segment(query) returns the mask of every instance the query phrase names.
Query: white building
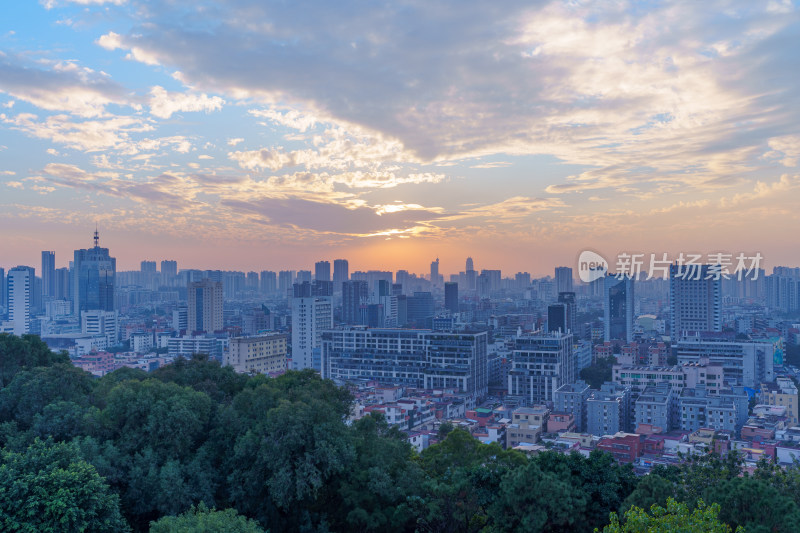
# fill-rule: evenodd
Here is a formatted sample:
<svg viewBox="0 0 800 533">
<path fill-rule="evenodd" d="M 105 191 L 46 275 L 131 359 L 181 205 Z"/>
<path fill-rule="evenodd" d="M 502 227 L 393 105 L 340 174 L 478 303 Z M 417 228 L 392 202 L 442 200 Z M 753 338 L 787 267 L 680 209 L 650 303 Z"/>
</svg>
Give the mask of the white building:
<svg viewBox="0 0 800 533">
<path fill-rule="evenodd" d="M 118 343 L 119 337 L 118 311 L 91 310 L 87 311 L 81 311 L 81 333 L 90 334 L 94 336 L 101 335 L 106 337 L 108 346 L 114 346 Z"/>
<path fill-rule="evenodd" d="M 331 297 L 302 297 L 300 298 L 292 298 L 292 337 L 291 341 L 292 353 L 292 361 L 291 368 L 296 370 L 310 368 L 320 370 L 321 366 L 320 359 L 321 335 L 323 331 L 332 327 L 333 323 L 333 309 Z"/>
<path fill-rule="evenodd" d="M 31 308 L 31 291 L 33 280 L 31 279 L 30 270 L 26 267 L 15 267 L 10 270 L 7 276 L 8 316 L 9 320 L 13 325 L 13 333 L 16 335 L 22 335 L 30 332 Z"/>
<path fill-rule="evenodd" d="M 235 371 L 245 373 L 260 373 L 265 374 L 285 371 L 287 366 L 287 336 L 283 334 L 269 334 L 246 337 L 236 337 L 230 339 L 228 348 L 223 355 L 223 365 L 233 367 Z"/>
<path fill-rule="evenodd" d="M 707 357 L 710 363 L 716 363 L 722 366 L 725 383 L 729 386 L 743 386 L 757 389 L 761 383 L 774 381 L 774 359 L 777 346 L 772 340 L 761 340 L 738 341 L 722 337 L 697 336 L 682 338 L 676 345 L 679 364 L 700 362 L 700 358 Z"/>
</svg>

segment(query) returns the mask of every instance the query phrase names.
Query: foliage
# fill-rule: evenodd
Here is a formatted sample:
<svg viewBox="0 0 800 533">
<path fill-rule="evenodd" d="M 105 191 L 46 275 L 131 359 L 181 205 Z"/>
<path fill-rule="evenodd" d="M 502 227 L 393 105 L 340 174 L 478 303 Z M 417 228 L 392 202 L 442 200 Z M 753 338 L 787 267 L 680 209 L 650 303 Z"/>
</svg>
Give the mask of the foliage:
<svg viewBox="0 0 800 533">
<path fill-rule="evenodd" d="M 263 533 L 263 529 L 254 521 L 240 515 L 233 509 L 218 510 L 210 509 L 202 502 L 197 506 L 193 506 L 186 512 L 178 516 L 168 516 L 151 523 L 149 533 Z"/>
<path fill-rule="evenodd" d="M 691 513 L 686 504 L 678 502 L 669 497 L 666 508 L 656 505 L 652 505 L 650 514 L 638 507 L 633 507 L 625 513 L 623 524 L 614 512 L 611 516 L 611 523 L 603 529 L 603 533 L 694 533 L 698 532 L 709 533 L 727 533 L 731 531 L 731 527 L 720 521 L 719 516 L 720 507 L 717 503 L 708 507 L 702 500 L 698 501 L 697 507 Z M 737 528 L 737 533 L 744 533 L 743 530 Z"/>
<path fill-rule="evenodd" d="M 69 358 L 66 352 L 54 353 L 49 348 L 38 336 L 32 335 L 17 336 L 6 333 L 0 333 L 0 388 L 5 387 L 19 371 L 44 366 L 48 366 L 58 363 L 70 363 Z"/>
<path fill-rule="evenodd" d="M 106 532 L 122 532 L 130 530 L 120 513 L 118 496 L 110 491 L 108 486 L 92 466 L 82 459 L 76 445 L 37 440 L 23 453 L 4 451 L 0 453 L 2 464 L 0 468 L 0 528 L 4 531 L 37 532 L 76 532 L 81 531 Z"/>
<path fill-rule="evenodd" d="M 612 377 L 613 366 L 617 360 L 612 356 L 606 357 L 598 357 L 593 365 L 582 369 L 580 373 L 581 379 L 585 381 L 591 388 L 598 389 L 606 382 L 611 381 Z"/>
</svg>

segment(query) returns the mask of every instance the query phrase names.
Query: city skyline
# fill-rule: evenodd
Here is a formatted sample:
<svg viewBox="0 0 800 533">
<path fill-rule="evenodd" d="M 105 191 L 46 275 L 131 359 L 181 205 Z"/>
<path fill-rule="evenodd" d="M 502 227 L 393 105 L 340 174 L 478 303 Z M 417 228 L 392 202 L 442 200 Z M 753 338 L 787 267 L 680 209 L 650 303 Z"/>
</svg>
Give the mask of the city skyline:
<svg viewBox="0 0 800 533">
<path fill-rule="evenodd" d="M 800 219 L 794 205 L 800 193 L 798 111 L 797 2 L 616 3 L 608 6 L 558 2 L 458 3 L 458 9 L 422 4 L 365 5 L 352 3 L 283 4 L 211 1 L 197 14 L 160 1 L 112 0 L 49 0 L 8 5 L 0 29 L 0 219 L 4 266 L 31 263 L 41 250 L 55 250 L 58 258 L 86 245 L 84 234 L 97 223 L 125 269 L 145 256 L 222 269 L 310 265 L 322 258 L 346 257 L 366 270 L 395 264 L 419 273 L 437 256 L 445 273 L 471 255 L 479 266 L 547 274 L 551 265 L 574 265 L 576 255 L 589 246 L 607 257 L 627 252 L 761 252 L 767 265 L 800 264 L 800 250 L 788 245 Z"/>
</svg>

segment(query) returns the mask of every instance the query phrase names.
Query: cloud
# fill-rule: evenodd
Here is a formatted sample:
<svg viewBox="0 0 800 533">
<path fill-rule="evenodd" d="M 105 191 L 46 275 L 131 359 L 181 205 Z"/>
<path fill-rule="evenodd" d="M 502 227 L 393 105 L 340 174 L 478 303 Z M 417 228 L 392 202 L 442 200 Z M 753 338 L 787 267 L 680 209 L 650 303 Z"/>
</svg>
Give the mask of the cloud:
<svg viewBox="0 0 800 533">
<path fill-rule="evenodd" d="M 232 139 L 228 139 L 227 144 L 230 146 L 235 146 L 244 141 L 244 139 L 242 138 L 230 138 Z"/>
<path fill-rule="evenodd" d="M 47 9 L 51 9 L 59 6 L 71 4 L 76 4 L 85 6 L 94 5 L 110 4 L 119 6 L 125 4 L 127 0 L 40 0 L 40 3 Z"/>
<path fill-rule="evenodd" d="M 160 118 L 170 118 L 174 113 L 181 112 L 196 112 L 203 111 L 207 112 L 220 110 L 225 102 L 222 98 L 216 96 L 210 97 L 205 94 L 194 94 L 173 92 L 169 92 L 160 86 L 156 86 L 151 89 L 149 102 L 151 114 Z"/>
<path fill-rule="evenodd" d="M 91 118 L 100 117 L 106 114 L 106 106 L 113 104 L 128 105 L 129 99 L 124 88 L 103 74 L 69 61 L 42 61 L 34 63 L 22 57 L 0 54 L 0 90 L 16 98 L 28 102 L 46 111 L 64 111 L 80 117 Z"/>
<path fill-rule="evenodd" d="M 783 166 L 790 167 L 798 166 L 798 161 L 800 161 L 800 135 L 786 135 L 788 136 L 777 137 L 769 139 L 768 145 L 772 150 L 765 154 L 765 158 L 778 159 Z"/>
</svg>

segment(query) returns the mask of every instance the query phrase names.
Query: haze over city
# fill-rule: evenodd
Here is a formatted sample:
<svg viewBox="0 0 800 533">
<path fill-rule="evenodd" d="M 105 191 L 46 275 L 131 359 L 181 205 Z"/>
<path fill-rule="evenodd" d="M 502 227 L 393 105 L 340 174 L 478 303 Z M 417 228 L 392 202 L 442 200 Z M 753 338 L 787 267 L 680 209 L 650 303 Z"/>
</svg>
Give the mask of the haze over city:
<svg viewBox="0 0 800 533">
<path fill-rule="evenodd" d="M 218 269 L 307 268 L 321 258 L 347 257 L 355 268 L 427 271 L 430 261 L 439 256 L 443 273 L 458 273 L 467 255 L 475 258 L 476 267 L 549 274 L 556 263 L 574 266 L 579 252 L 589 247 L 610 258 L 621 252 L 761 252 L 765 267 L 800 263 L 798 247 L 788 245 L 800 226 L 796 206 L 800 190 L 798 11 L 793 1 L 676 3 L 636 2 L 368 3 L 211 1 L 189 8 L 167 1 L 48 0 L 7 4 L 0 25 L 0 221 L 3 268 L 36 262 L 39 250 L 55 250 L 60 266 L 75 249 L 88 247 L 96 223 L 124 269 L 135 269 L 142 258 L 178 260 L 181 266 Z"/>
</svg>

